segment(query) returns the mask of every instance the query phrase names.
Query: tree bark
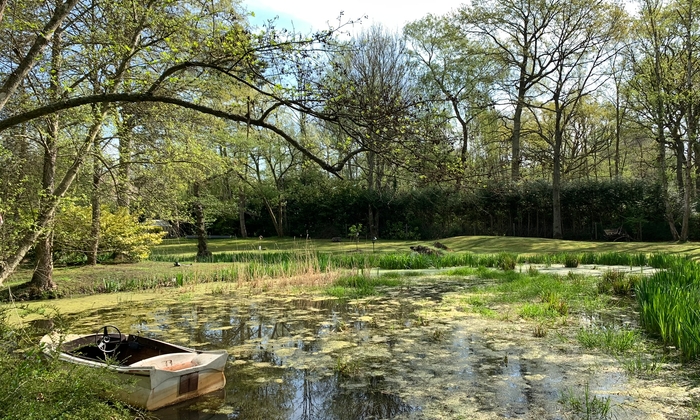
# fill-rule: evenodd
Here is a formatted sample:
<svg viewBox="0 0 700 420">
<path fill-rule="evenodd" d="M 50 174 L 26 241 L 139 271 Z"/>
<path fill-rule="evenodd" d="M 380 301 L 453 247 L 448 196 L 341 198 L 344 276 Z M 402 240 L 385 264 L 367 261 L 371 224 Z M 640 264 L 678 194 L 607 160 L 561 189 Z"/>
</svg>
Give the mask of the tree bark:
<svg viewBox="0 0 700 420">
<path fill-rule="evenodd" d="M 563 239 L 561 212 L 561 148 L 562 142 L 561 133 L 557 129 L 555 136 L 553 159 L 553 176 L 552 180 L 553 202 L 553 239 Z"/>
<path fill-rule="evenodd" d="M 195 182 L 193 186 L 193 195 L 195 198 L 194 209 L 196 222 L 198 245 L 197 259 L 207 259 L 211 258 L 212 254 L 208 249 L 207 236 L 204 213 L 204 209 L 200 199 L 200 182 Z"/>
<path fill-rule="evenodd" d="M 93 166 L 92 187 L 91 208 L 92 212 L 91 227 L 91 245 L 87 255 L 87 261 L 88 265 L 97 265 L 98 251 L 100 242 L 101 202 L 99 194 L 99 190 L 101 181 L 101 167 L 100 162 L 96 154 L 99 149 L 98 141 L 96 136 L 93 147 L 94 154 L 95 153 Z"/>
<path fill-rule="evenodd" d="M 54 193 L 57 147 L 56 143 L 59 130 L 57 116 L 53 116 L 49 120 L 50 131 L 45 141 L 44 151 L 42 185 L 43 195 L 41 199 L 40 208 L 40 213 L 48 215 L 47 227 L 53 223 L 56 208 L 52 206 L 52 200 Z M 52 229 L 50 227 L 42 232 L 36 245 L 36 252 L 37 260 L 34 272 L 30 281 L 31 288 L 36 291 L 45 291 L 54 289 L 57 287 L 52 278 L 53 264 L 53 238 Z"/>
<path fill-rule="evenodd" d="M 518 95 L 513 122 L 513 130 L 511 138 L 511 180 L 517 182 L 520 178 L 520 148 L 521 126 L 522 114 L 525 101 L 525 92 L 524 81 L 521 79 Z"/>
<path fill-rule="evenodd" d="M 119 144 L 118 148 L 119 156 L 118 182 L 117 189 L 117 206 L 124 208 L 129 208 L 130 204 L 130 196 L 131 186 L 130 182 L 131 172 L 131 143 L 130 128 L 124 123 L 121 128 L 121 132 L 119 138 Z"/>
<path fill-rule="evenodd" d="M 247 238 L 248 236 L 245 217 L 246 203 L 246 196 L 243 187 L 239 187 L 238 202 L 238 211 L 240 228 L 241 238 Z"/>
<path fill-rule="evenodd" d="M 0 22 L 1 24 L 4 16 L 4 12 L 8 2 L 8 0 L 0 0 Z"/>
<path fill-rule="evenodd" d="M 42 176 L 42 195 L 40 199 L 40 208 L 47 212 L 45 200 L 54 195 L 57 157 L 58 153 L 58 141 L 60 133 L 60 127 L 59 122 L 60 114 L 53 114 L 47 118 L 47 134 L 43 140 L 44 152 Z M 53 267 L 53 230 L 49 227 L 40 237 L 36 245 L 37 263 L 31 279 L 29 283 L 32 290 L 37 293 L 43 291 L 52 290 L 57 287 L 52 277 Z M 62 88 L 60 83 L 61 71 L 61 32 L 55 32 L 51 50 L 51 76 L 49 80 L 48 93 L 49 97 L 54 100 L 60 98 Z M 54 210 L 49 221 L 49 225 L 53 224 Z"/>
</svg>

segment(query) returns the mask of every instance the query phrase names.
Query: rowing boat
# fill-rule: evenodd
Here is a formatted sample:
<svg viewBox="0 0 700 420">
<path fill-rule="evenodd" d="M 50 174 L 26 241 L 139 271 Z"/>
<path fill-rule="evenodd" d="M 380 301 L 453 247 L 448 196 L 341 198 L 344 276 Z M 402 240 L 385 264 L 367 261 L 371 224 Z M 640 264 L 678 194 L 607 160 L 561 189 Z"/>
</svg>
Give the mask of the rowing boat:
<svg viewBox="0 0 700 420">
<path fill-rule="evenodd" d="M 55 332 L 45 335 L 41 341 L 44 353 L 66 362 L 90 367 L 107 369 L 116 380 L 114 392 L 121 401 L 148 410 L 153 410 L 183 401 L 224 388 L 226 382 L 224 370 L 228 356 L 226 350 L 202 351 L 138 335 L 122 334 L 115 326 L 104 326 L 97 333 L 84 335 L 65 335 Z"/>
</svg>

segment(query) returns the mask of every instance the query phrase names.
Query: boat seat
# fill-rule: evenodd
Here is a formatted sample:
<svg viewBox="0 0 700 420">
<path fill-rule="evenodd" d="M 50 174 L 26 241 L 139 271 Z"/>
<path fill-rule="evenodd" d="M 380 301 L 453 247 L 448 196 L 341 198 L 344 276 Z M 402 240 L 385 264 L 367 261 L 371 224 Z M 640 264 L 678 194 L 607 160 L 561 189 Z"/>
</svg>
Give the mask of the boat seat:
<svg viewBox="0 0 700 420">
<path fill-rule="evenodd" d="M 134 367 L 145 367 L 152 366 L 157 369 L 171 371 L 177 371 L 193 367 L 198 365 L 196 359 L 197 353 L 172 353 L 170 354 L 165 354 L 156 356 L 131 364 Z"/>
</svg>

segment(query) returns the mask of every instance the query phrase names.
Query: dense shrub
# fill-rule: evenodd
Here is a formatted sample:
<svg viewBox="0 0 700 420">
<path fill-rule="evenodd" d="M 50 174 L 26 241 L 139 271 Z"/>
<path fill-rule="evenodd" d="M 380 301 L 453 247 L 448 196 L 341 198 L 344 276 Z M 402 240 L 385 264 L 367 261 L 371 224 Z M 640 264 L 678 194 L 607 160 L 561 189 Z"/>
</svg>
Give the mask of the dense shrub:
<svg viewBox="0 0 700 420">
<path fill-rule="evenodd" d="M 161 242 L 164 233 L 159 228 L 139 223 L 136 217 L 132 216 L 124 209 L 119 209 L 115 212 L 111 212 L 107 207 L 101 208 L 100 239 L 98 252 L 103 260 L 116 257 L 135 262 L 149 257 L 151 247 Z M 72 262 L 82 262 L 90 247 L 92 239 L 91 230 L 91 207 L 78 206 L 70 202 L 66 202 L 57 214 L 54 233 L 55 243 L 55 250 L 59 261 Z"/>
</svg>

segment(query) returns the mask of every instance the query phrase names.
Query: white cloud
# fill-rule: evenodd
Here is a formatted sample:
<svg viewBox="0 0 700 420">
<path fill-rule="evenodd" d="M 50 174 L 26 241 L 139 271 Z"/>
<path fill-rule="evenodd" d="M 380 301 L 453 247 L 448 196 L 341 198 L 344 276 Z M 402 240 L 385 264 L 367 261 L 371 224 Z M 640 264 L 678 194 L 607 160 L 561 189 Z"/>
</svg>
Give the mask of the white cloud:
<svg viewBox="0 0 700 420">
<path fill-rule="evenodd" d="M 353 19 L 368 16 L 363 21 L 363 26 L 368 26 L 374 23 L 382 23 L 387 29 L 400 31 L 406 23 L 419 19 L 429 13 L 436 14 L 443 14 L 458 7 L 464 1 L 456 0 L 389 1 L 383 0 L 351 0 L 344 2 L 338 2 L 325 0 L 247 0 L 243 3 L 249 11 L 255 12 L 258 22 L 279 15 L 279 25 L 288 26 L 292 21 L 297 29 L 306 29 L 310 27 L 316 29 L 325 29 L 328 25 L 337 26 L 337 19 L 341 11 L 344 13 L 344 20 Z"/>
</svg>

